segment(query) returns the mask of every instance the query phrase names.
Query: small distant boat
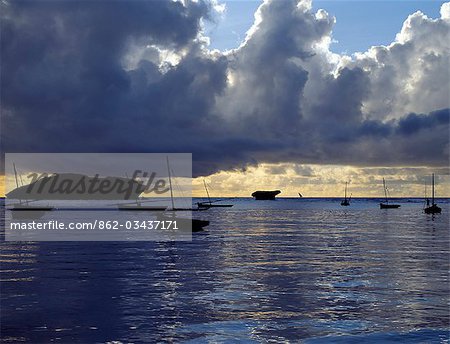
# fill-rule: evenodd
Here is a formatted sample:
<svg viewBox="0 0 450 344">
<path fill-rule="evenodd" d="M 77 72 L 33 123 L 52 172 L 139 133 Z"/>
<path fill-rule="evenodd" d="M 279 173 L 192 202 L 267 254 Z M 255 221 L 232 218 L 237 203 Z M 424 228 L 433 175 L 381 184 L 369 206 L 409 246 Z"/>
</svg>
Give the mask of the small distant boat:
<svg viewBox="0 0 450 344">
<path fill-rule="evenodd" d="M 11 208 L 8 207 L 8 210 L 12 211 L 12 217 L 15 219 L 26 219 L 39 218 L 43 216 L 48 212 L 53 210 L 55 207 L 49 205 L 45 206 L 41 205 L 30 205 L 29 203 L 35 200 L 23 200 L 19 199 L 19 203 L 12 204 Z M 16 190 L 20 187 L 19 186 L 17 172 L 15 164 L 13 166 L 15 176 Z M 23 187 L 23 182 L 22 185 Z"/>
<path fill-rule="evenodd" d="M 210 208 L 226 208 L 231 207 L 234 205 L 232 204 L 214 204 L 215 202 L 219 202 L 222 200 L 216 200 L 212 201 L 210 197 L 209 193 L 205 180 L 203 180 L 204 186 L 207 194 L 208 200 L 208 202 L 197 202 L 198 207 L 201 208 L 209 209 Z"/>
<path fill-rule="evenodd" d="M 380 202 L 380 209 L 395 209 L 400 207 L 400 205 L 396 204 L 391 204 Z"/>
<path fill-rule="evenodd" d="M 204 230 L 204 227 L 208 226 L 211 222 L 207 220 L 196 219 L 192 219 L 176 217 L 171 217 L 171 215 L 165 215 L 166 219 L 169 218 L 176 221 L 179 227 L 185 227 L 189 226 L 189 222 L 191 222 L 192 233 L 193 232 L 199 232 Z"/>
<path fill-rule="evenodd" d="M 252 193 L 252 197 L 256 198 L 254 199 L 257 200 L 275 200 L 275 196 L 281 193 L 281 191 L 280 190 L 277 190 L 273 191 L 256 191 Z"/>
<path fill-rule="evenodd" d="M 200 210 L 204 210 L 200 208 L 195 209 L 185 208 L 179 208 L 175 207 L 174 199 L 173 194 L 173 190 L 171 176 L 169 161 L 169 157 L 166 157 L 168 173 L 169 183 L 171 202 L 171 211 L 167 212 L 162 215 L 166 218 L 169 218 L 181 224 L 185 223 L 186 226 L 191 222 L 192 227 L 192 232 L 196 232 L 203 231 L 203 228 L 209 225 L 211 223 L 206 220 L 177 217 L 174 211 L 181 211 L 188 210 L 186 211 Z"/>
<path fill-rule="evenodd" d="M 344 200 L 341 201 L 341 206 L 349 206 L 350 204 L 351 195 L 350 198 L 347 198 L 347 192 L 348 182 L 346 182 L 345 185 L 345 195 Z"/>
<path fill-rule="evenodd" d="M 434 214 L 441 213 L 441 208 L 435 204 L 435 181 L 434 172 L 432 175 L 432 196 L 431 207 L 428 197 L 426 200 L 426 207 L 424 208 L 424 212 L 427 214 Z"/>
<path fill-rule="evenodd" d="M 208 210 L 209 208 L 209 206 L 206 206 L 202 207 L 196 207 L 198 208 L 190 207 L 192 208 L 186 207 L 181 207 L 169 208 L 169 210 L 180 211 L 201 211 Z"/>
<path fill-rule="evenodd" d="M 55 208 L 52 206 L 47 206 L 29 205 L 27 201 L 27 203 L 22 203 L 14 204 L 12 208 L 8 208 L 8 210 L 12 211 L 12 219 L 37 219 L 42 217 L 48 212 L 53 210 Z"/>
<path fill-rule="evenodd" d="M 230 204 L 215 204 L 207 202 L 197 202 L 197 205 L 201 208 L 208 208 L 206 209 L 213 208 L 228 208 L 234 206 Z"/>
<path fill-rule="evenodd" d="M 161 221 L 168 221 L 166 220 L 176 221 L 178 229 L 179 228 L 191 228 L 193 233 L 194 232 L 200 232 L 204 230 L 204 227 L 208 226 L 211 222 L 207 220 L 197 219 L 184 218 L 176 216 L 173 212 L 169 211 L 169 212 L 162 213 L 158 213 L 157 218 Z"/>
<path fill-rule="evenodd" d="M 204 230 L 204 227 L 208 226 L 210 223 L 210 221 L 206 220 L 196 219 L 192 219 L 192 232 L 199 232 Z M 178 220 L 179 222 L 179 219 Z"/>
<path fill-rule="evenodd" d="M 167 209 L 167 206 L 150 206 L 144 205 L 140 202 L 132 202 L 134 203 L 126 204 L 120 204 L 117 206 L 118 210 L 129 211 L 163 211 Z"/>
<path fill-rule="evenodd" d="M 383 184 L 385 196 L 385 200 L 384 202 L 380 202 L 380 209 L 392 209 L 399 208 L 400 206 L 399 204 L 395 204 L 389 203 L 387 192 L 388 193 L 384 177 L 383 179 Z"/>
<path fill-rule="evenodd" d="M 44 212 L 53 210 L 55 208 L 52 206 L 36 206 L 30 205 L 27 203 L 21 203 L 17 204 L 14 204 L 12 208 L 8 208 L 8 210 L 15 211 L 42 211 Z"/>
</svg>

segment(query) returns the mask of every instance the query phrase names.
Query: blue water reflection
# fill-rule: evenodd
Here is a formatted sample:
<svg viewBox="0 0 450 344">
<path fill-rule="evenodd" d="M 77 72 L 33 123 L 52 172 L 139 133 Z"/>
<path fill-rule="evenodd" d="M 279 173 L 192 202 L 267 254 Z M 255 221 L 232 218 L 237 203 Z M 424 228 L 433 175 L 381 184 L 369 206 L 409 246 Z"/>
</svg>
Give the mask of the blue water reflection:
<svg viewBox="0 0 450 344">
<path fill-rule="evenodd" d="M 226 342 L 231 340 L 243 342 L 297 342 L 303 340 L 307 343 L 396 342 L 438 343 L 448 341 L 449 309 L 449 202 L 442 203 L 443 213 L 433 218 L 421 212 L 421 203 L 403 201 L 400 210 L 380 210 L 375 200 L 355 200 L 351 207 L 342 210 L 337 200 L 278 200 L 274 202 L 259 202 L 239 198 L 233 208 L 204 211 L 200 216 L 211 221 L 207 231 L 195 234 L 192 242 L 139 242 L 133 243 L 109 242 L 1 242 L 1 328 L 3 342 L 27 341 L 33 343 L 54 341 L 63 343 L 120 342 L 163 342 L 184 341 L 196 343 Z"/>
</svg>

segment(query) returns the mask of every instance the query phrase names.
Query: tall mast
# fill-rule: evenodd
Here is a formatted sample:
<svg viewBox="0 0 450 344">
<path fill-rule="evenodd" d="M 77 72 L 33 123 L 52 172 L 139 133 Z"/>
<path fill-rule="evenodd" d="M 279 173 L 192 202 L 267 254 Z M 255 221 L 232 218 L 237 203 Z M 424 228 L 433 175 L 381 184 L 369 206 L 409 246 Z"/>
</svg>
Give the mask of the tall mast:
<svg viewBox="0 0 450 344">
<path fill-rule="evenodd" d="M 345 187 L 345 201 L 347 198 L 347 183 L 349 182 L 346 182 Z"/>
<path fill-rule="evenodd" d="M 13 162 L 13 166 L 15 177 L 16 187 L 19 188 L 17 173 L 17 171 L 14 163 Z"/>
<path fill-rule="evenodd" d="M 383 180 L 383 185 L 385 194 L 385 198 L 387 204 L 388 202 L 387 191 L 384 177 Z"/>
<path fill-rule="evenodd" d="M 435 203 L 434 199 L 435 197 L 435 187 L 434 172 L 432 175 L 432 205 L 436 204 Z"/>
<path fill-rule="evenodd" d="M 19 188 L 18 180 L 17 175 L 17 171 L 14 163 L 13 162 L 13 166 L 15 177 L 16 187 Z M 22 202 L 21 198 L 20 200 L 19 198 L 19 204 L 23 203 Z"/>
<path fill-rule="evenodd" d="M 168 156 L 166 156 L 168 172 L 169 183 L 170 189 L 171 199 L 172 209 L 175 209 L 174 204 L 173 192 L 171 178 L 170 168 Z"/>
<path fill-rule="evenodd" d="M 208 198 L 210 205 L 212 203 L 210 197 L 206 184 L 205 180 L 203 179 L 204 184 L 205 188 Z"/>
</svg>

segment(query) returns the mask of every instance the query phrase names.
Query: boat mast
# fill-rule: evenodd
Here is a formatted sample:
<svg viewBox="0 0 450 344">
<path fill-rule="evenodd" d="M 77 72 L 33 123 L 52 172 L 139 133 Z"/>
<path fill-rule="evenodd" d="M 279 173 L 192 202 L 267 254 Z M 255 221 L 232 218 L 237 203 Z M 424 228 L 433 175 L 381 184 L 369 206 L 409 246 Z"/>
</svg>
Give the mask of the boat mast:
<svg viewBox="0 0 450 344">
<path fill-rule="evenodd" d="M 208 200 L 211 206 L 212 201 L 211 203 L 211 201 L 209 193 L 207 187 L 205 180 L 203 179 L 204 184 L 207 195 L 208 196 Z"/>
<path fill-rule="evenodd" d="M 16 187 L 19 188 L 17 173 L 16 167 L 14 163 L 13 162 L 13 166 L 15 177 Z M 19 198 L 19 204 L 23 203 L 22 202 L 21 198 L 20 200 Z"/>
<path fill-rule="evenodd" d="M 175 209 L 174 204 L 173 192 L 171 178 L 170 168 L 168 156 L 166 156 L 167 165 L 168 171 L 169 184 L 170 188 L 171 199 L 172 209 Z"/>
<path fill-rule="evenodd" d="M 347 199 L 347 183 L 349 182 L 346 182 L 345 187 L 345 197 L 344 197 L 346 201 Z"/>
<path fill-rule="evenodd" d="M 432 175 L 432 205 L 436 204 L 435 203 L 434 199 L 435 197 L 435 181 L 434 172 Z"/>
<path fill-rule="evenodd" d="M 385 180 L 383 177 L 383 184 L 385 195 L 385 199 L 386 203 L 388 203 L 387 190 L 385 182 Z"/>
<path fill-rule="evenodd" d="M 427 182 L 425 178 L 424 187 L 424 191 L 425 203 L 424 207 L 428 207 L 429 205 L 429 201 L 427 191 Z"/>
<path fill-rule="evenodd" d="M 13 162 L 13 166 L 15 177 L 16 187 L 19 188 L 18 182 L 17 171 L 14 163 Z"/>
</svg>

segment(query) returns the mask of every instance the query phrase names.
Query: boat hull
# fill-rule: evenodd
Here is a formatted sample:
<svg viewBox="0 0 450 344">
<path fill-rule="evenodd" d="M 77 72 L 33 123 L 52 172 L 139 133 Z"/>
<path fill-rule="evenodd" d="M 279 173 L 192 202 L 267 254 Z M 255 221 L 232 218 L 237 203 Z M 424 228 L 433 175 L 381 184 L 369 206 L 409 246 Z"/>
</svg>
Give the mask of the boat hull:
<svg viewBox="0 0 450 344">
<path fill-rule="evenodd" d="M 441 213 L 441 211 L 442 209 L 435 204 L 431 206 L 424 209 L 424 212 L 427 214 L 434 214 Z"/>
<path fill-rule="evenodd" d="M 400 207 L 400 205 L 398 204 L 392 204 L 380 203 L 380 209 L 396 209 Z"/>
<path fill-rule="evenodd" d="M 122 206 L 118 206 L 118 210 L 127 211 L 163 211 L 167 209 L 167 206 L 149 206 L 129 205 L 120 205 Z"/>
<path fill-rule="evenodd" d="M 52 211 L 55 208 L 51 206 L 34 206 L 15 204 L 14 207 L 7 209 L 11 211 L 12 211 L 12 218 L 16 220 L 25 220 L 38 219 L 42 217 L 48 212 Z"/>
<path fill-rule="evenodd" d="M 198 206 L 202 208 L 228 208 L 234 206 L 231 204 L 216 204 L 202 203 L 198 203 Z"/>
<path fill-rule="evenodd" d="M 203 231 L 203 228 L 209 225 L 210 223 L 209 221 L 205 220 L 196 219 L 192 219 L 192 231 L 195 232 Z"/>
<path fill-rule="evenodd" d="M 41 207 L 15 207 L 8 210 L 15 211 L 50 211 L 54 209 L 54 208 L 50 206 L 46 207 L 45 206 Z"/>
<path fill-rule="evenodd" d="M 204 227 L 208 226 L 211 222 L 207 220 L 196 219 L 182 218 L 178 217 L 173 214 L 168 215 L 166 214 L 159 214 L 158 219 L 162 221 L 167 220 L 176 221 L 178 225 L 179 228 L 186 227 L 191 227 L 193 233 L 194 232 L 198 232 L 203 231 Z"/>
</svg>

